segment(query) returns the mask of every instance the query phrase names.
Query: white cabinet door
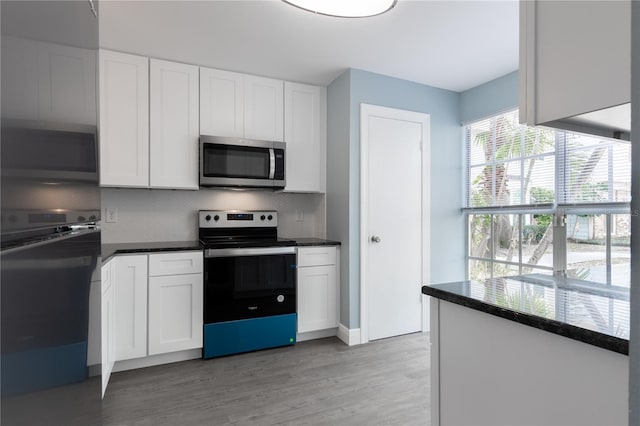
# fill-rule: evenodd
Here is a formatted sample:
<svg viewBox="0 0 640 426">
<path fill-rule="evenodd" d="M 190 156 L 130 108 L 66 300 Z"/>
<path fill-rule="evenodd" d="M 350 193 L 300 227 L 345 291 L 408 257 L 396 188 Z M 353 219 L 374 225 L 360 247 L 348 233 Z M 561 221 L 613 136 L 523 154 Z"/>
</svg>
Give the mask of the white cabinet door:
<svg viewBox="0 0 640 426">
<path fill-rule="evenodd" d="M 298 268 L 297 308 L 298 314 L 298 333 L 300 333 L 338 327 L 338 305 L 337 270 L 336 265 L 329 265 L 327 266 L 318 266 Z"/>
<path fill-rule="evenodd" d="M 2 118 L 32 120 L 38 120 L 38 42 L 2 35 L 2 71 L 1 75 L 2 103 Z"/>
<path fill-rule="evenodd" d="M 285 96 L 284 105 L 285 110 L 284 115 L 284 140 L 287 144 L 286 159 L 286 186 L 285 191 L 304 192 L 325 192 L 326 140 L 324 131 L 326 112 L 326 88 L 314 86 L 285 82 L 284 87 Z"/>
<path fill-rule="evenodd" d="M 96 53 L 91 50 L 57 44 L 40 42 L 10 37 L 2 37 L 3 60 L 2 81 L 3 117 L 39 121 L 95 125 L 97 102 L 95 91 L 96 77 Z"/>
<path fill-rule="evenodd" d="M 244 78 L 245 85 L 244 90 L 245 94 L 244 109 L 244 137 L 252 139 L 257 139 L 283 142 L 284 110 L 284 91 L 283 81 L 254 76 L 246 75 Z"/>
<path fill-rule="evenodd" d="M 115 361 L 115 318 L 112 276 L 112 270 L 113 260 L 102 266 L 101 283 L 102 290 L 101 307 L 101 338 L 102 396 L 104 396 Z"/>
<path fill-rule="evenodd" d="M 244 75 L 237 73 L 206 68 L 200 68 L 200 134 L 206 135 L 232 137 L 244 137 Z"/>
<path fill-rule="evenodd" d="M 631 1 L 539 1 L 520 0 L 520 113 L 521 121 L 531 125 L 550 122 L 630 102 L 631 50 Z"/>
<path fill-rule="evenodd" d="M 100 120 L 100 182 L 102 186 L 116 186 L 149 187 L 149 85 L 148 58 L 104 50 L 99 51 Z"/>
<path fill-rule="evenodd" d="M 39 75 L 39 114 L 40 120 L 51 122 L 73 123 L 95 125 L 97 102 L 95 91 L 96 83 L 96 52 L 91 50 L 48 43 L 39 43 L 38 71 Z"/>
<path fill-rule="evenodd" d="M 190 65 L 151 59 L 150 66 L 150 186 L 154 188 L 198 189 L 198 180 L 199 96 L 198 67 Z"/>
<path fill-rule="evenodd" d="M 203 273 L 195 274 L 157 276 L 149 278 L 149 355 L 165 353 L 202 347 L 203 335 Z"/>
<path fill-rule="evenodd" d="M 131 256 L 119 256 L 113 259 L 114 265 L 113 283 L 114 291 L 115 319 L 115 357 L 116 361 L 146 356 L 147 352 L 147 282 L 148 278 L 147 267 L 147 255 L 133 255 Z"/>
</svg>

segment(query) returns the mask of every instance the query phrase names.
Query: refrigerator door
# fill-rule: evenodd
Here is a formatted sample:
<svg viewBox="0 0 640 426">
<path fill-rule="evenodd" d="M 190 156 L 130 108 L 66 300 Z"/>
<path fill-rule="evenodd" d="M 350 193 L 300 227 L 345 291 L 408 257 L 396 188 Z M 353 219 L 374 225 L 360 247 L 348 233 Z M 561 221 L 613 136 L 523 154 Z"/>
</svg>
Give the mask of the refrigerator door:
<svg viewBox="0 0 640 426">
<path fill-rule="evenodd" d="M 1 86 L 0 183 L 1 189 L 0 244 L 0 372 L 0 424 L 57 425 L 98 425 L 102 423 L 99 349 L 89 344 L 100 340 L 100 325 L 90 319 L 100 318 L 100 233 L 94 223 L 100 219 L 100 195 L 98 183 L 97 96 L 98 1 L 4 1 L 0 3 L 1 55 Z M 80 224 L 93 225 L 93 229 L 79 230 Z"/>
<path fill-rule="evenodd" d="M 51 402 L 56 401 L 54 410 L 58 420 L 50 424 L 72 424 L 76 417 L 91 420 L 98 416 L 99 411 L 91 412 L 90 408 L 96 408 L 100 398 L 100 377 L 88 379 L 89 320 L 91 309 L 100 309 L 100 306 L 90 306 L 91 291 L 100 291 L 99 283 L 92 285 L 92 281 L 99 280 L 100 258 L 100 232 L 97 228 L 64 233 L 52 238 L 2 251 L 0 255 L 0 303 L 1 351 L 0 368 L 2 403 L 2 424 L 40 424 L 36 416 L 38 412 L 44 415 L 43 424 L 52 421 Z M 86 407 L 90 412 L 78 413 L 80 407 Z M 29 403 L 29 410 L 24 410 L 24 401 Z"/>
</svg>

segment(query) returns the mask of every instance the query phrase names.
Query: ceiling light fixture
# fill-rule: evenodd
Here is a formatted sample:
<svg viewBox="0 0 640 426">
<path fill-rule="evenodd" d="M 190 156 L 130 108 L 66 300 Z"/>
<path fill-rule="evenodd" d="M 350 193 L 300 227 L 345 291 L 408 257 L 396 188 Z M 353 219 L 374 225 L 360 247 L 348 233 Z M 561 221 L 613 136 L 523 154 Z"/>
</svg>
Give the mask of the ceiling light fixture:
<svg viewBox="0 0 640 426">
<path fill-rule="evenodd" d="M 329 16 L 353 18 L 375 16 L 386 12 L 393 8 L 396 4 L 398 0 L 283 0 L 284 2 L 310 12 Z"/>
</svg>

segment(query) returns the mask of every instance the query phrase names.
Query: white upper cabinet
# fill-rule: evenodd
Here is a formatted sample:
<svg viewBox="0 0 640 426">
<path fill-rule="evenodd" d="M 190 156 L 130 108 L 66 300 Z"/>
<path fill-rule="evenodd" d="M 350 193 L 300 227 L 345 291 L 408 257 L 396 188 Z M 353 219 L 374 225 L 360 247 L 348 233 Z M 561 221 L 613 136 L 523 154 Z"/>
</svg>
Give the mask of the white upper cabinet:
<svg viewBox="0 0 640 426">
<path fill-rule="evenodd" d="M 324 192 L 326 179 L 326 88 L 322 87 L 285 82 L 284 87 L 285 100 L 284 105 L 284 123 L 285 127 L 284 140 L 287 144 L 286 149 L 286 186 L 285 191 L 298 192 Z"/>
<path fill-rule="evenodd" d="M 200 134 L 216 136 L 231 137 L 277 141 L 283 141 L 283 81 L 231 72 L 206 68 L 200 68 Z"/>
<path fill-rule="evenodd" d="M 38 120 L 38 96 L 38 42 L 17 38 L 9 37 L 2 35 L 2 56 L 3 60 L 1 77 L 2 81 L 2 116 L 13 119 L 32 120 Z"/>
<path fill-rule="evenodd" d="M 150 59 L 150 68 L 150 186 L 154 188 L 198 189 L 198 182 L 199 96 L 198 67 L 190 65 L 153 59 Z"/>
<path fill-rule="evenodd" d="M 538 1 L 520 0 L 520 120 L 530 125 L 547 124 L 557 127 L 577 126 L 594 124 L 598 127 L 597 115 L 574 117 L 630 102 L 631 52 L 631 1 Z M 617 126 L 604 123 L 605 127 L 615 128 Z"/>
<path fill-rule="evenodd" d="M 73 123 L 94 125 L 96 121 L 96 98 L 95 94 L 96 80 L 95 66 L 96 62 L 96 53 L 92 50 L 60 45 L 42 43 L 40 47 L 39 56 L 39 110 L 40 120 L 51 122 Z"/>
<path fill-rule="evenodd" d="M 257 139 L 283 142 L 283 137 L 284 115 L 283 81 L 260 77 L 246 75 L 244 92 L 245 96 L 244 125 L 244 137 L 252 139 Z"/>
<path fill-rule="evenodd" d="M 10 37 L 2 37 L 2 46 L 4 62 L 2 80 L 3 116 L 7 118 L 60 123 L 84 124 L 95 125 L 96 118 L 95 73 L 96 55 L 94 51 L 87 49 Z"/>
<path fill-rule="evenodd" d="M 231 137 L 244 137 L 244 74 L 205 68 L 200 67 L 200 134 L 207 135 Z"/>
<path fill-rule="evenodd" d="M 102 186 L 116 186 L 149 187 L 149 58 L 104 50 L 99 50 L 100 90 L 100 182 Z"/>
</svg>

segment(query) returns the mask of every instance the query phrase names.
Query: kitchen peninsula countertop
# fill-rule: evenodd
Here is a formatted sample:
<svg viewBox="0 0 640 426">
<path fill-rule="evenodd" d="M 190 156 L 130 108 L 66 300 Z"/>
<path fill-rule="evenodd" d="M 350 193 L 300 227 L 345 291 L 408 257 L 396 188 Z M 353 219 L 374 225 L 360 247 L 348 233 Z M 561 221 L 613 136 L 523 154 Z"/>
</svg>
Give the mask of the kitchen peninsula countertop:
<svg viewBox="0 0 640 426">
<path fill-rule="evenodd" d="M 422 293 L 438 299 L 463 306 L 573 339 L 623 354 L 628 356 L 630 303 L 628 287 L 609 286 L 575 279 L 532 274 L 526 275 L 489 279 L 482 281 L 464 281 L 422 286 Z"/>
</svg>

